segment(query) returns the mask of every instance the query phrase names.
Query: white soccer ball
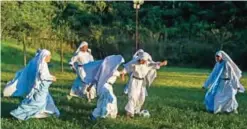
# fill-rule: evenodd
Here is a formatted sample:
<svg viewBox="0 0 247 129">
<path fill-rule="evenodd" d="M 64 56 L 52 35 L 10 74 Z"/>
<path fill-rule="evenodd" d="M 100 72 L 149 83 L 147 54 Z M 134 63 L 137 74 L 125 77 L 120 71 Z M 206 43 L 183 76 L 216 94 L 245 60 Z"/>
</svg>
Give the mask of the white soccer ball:
<svg viewBox="0 0 247 129">
<path fill-rule="evenodd" d="M 151 117 L 150 116 L 150 114 L 148 110 L 142 110 L 140 113 L 142 117 L 147 118 Z"/>
</svg>

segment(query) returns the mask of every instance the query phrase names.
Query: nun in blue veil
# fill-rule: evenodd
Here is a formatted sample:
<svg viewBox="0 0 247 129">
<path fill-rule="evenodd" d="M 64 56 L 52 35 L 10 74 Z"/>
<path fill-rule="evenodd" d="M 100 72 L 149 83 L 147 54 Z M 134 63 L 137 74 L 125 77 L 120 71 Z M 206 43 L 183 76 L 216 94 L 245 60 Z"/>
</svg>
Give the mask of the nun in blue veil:
<svg viewBox="0 0 247 129">
<path fill-rule="evenodd" d="M 43 118 L 47 117 L 52 114 L 54 114 L 58 117 L 60 113 L 55 105 L 53 100 L 50 94 L 48 89 L 50 85 L 51 85 L 53 81 L 56 81 L 56 77 L 51 75 L 49 71 L 47 63 L 50 62 L 51 57 L 51 53 L 47 50 L 43 48 L 37 57 L 36 75 L 34 81 L 34 85 L 31 90 L 30 92 L 18 107 L 18 108 L 10 112 L 11 115 L 20 120 L 26 120 L 30 118 Z"/>
<path fill-rule="evenodd" d="M 12 96 L 21 96 L 25 97 L 30 91 L 31 90 L 33 85 L 34 85 L 35 76 L 37 63 L 37 60 L 41 50 L 39 49 L 38 49 L 35 55 L 29 62 L 26 67 L 18 71 L 17 72 L 15 76 L 12 80 L 8 82 L 3 90 L 3 96 L 7 97 Z"/>
<path fill-rule="evenodd" d="M 215 114 L 217 113 L 224 112 L 230 113 L 231 112 L 238 113 L 237 108 L 238 108 L 238 104 L 235 95 L 239 92 L 244 92 L 244 88 L 240 83 L 240 79 L 242 76 L 242 72 L 238 67 L 227 54 L 223 51 L 218 51 L 216 54 L 215 59 L 216 57 L 216 63 L 213 70 L 208 78 L 205 83 L 203 87 L 204 88 L 208 89 L 208 90 L 205 96 L 205 103 L 207 111 L 211 112 Z"/>
</svg>

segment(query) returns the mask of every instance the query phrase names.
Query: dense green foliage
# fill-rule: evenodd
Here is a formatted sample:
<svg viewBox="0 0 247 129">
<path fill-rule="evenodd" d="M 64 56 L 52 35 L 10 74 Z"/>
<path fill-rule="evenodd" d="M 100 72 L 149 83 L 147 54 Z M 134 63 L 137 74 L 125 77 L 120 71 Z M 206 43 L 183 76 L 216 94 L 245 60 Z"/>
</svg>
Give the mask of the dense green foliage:
<svg viewBox="0 0 247 129">
<path fill-rule="evenodd" d="M 161 1 L 157 2 L 149 1 L 144 3 L 139 11 L 139 27 L 141 48 L 143 48 L 151 54 L 155 60 L 167 59 L 170 61 L 170 65 L 198 67 L 211 67 L 214 63 L 214 54 L 217 50 L 222 49 L 226 51 L 237 63 L 243 69 L 247 69 L 247 39 L 246 35 L 247 31 L 247 2 L 237 2 L 227 1 L 223 2 L 209 1 L 211 2 Z M 135 12 L 132 1 L 124 2 L 88 2 L 83 1 L 71 2 L 53 2 L 49 1 L 31 2 L 15 2 L 2 2 L 1 5 L 1 29 L 2 35 L 4 40 L 15 39 L 20 43 L 24 41 L 29 43 L 27 46 L 34 48 L 40 47 L 49 49 L 53 51 L 60 51 L 62 44 L 69 47 L 64 47 L 66 52 L 76 48 L 80 41 L 85 40 L 89 42 L 93 51 L 93 55 L 97 58 L 104 58 L 106 55 L 119 53 L 123 55 L 126 59 L 130 58 L 134 50 L 135 38 Z"/>
<path fill-rule="evenodd" d="M 127 102 L 127 96 L 122 94 L 125 82 L 117 81 L 113 88 L 118 100 L 119 116 L 115 119 L 100 119 L 94 122 L 89 120 L 88 117 L 96 105 L 96 100 L 89 104 L 85 99 L 73 98 L 69 101 L 66 97 L 69 92 L 74 79 L 75 79 L 75 74 L 67 70 L 63 73 L 59 72 L 55 67 L 50 67 L 51 74 L 54 74 L 57 78 L 57 82 L 53 83 L 50 88 L 50 92 L 53 97 L 56 104 L 61 113 L 60 118 L 51 117 L 44 119 L 31 119 L 27 121 L 19 121 L 10 116 L 9 112 L 17 107 L 23 98 L 1 98 L 1 127 L 4 129 L 246 129 L 247 117 L 247 93 L 237 95 L 237 99 L 239 103 L 239 114 L 218 114 L 216 115 L 206 112 L 203 103 L 205 92 L 200 88 L 208 75 L 210 70 L 186 68 L 176 68 L 166 67 L 158 71 L 158 77 L 152 86 L 148 89 L 149 95 L 146 99 L 144 109 L 148 109 L 151 114 L 149 119 L 138 117 L 131 119 L 126 119 L 124 116 L 124 107 Z M 8 43 L 3 43 L 2 46 L 5 54 L 2 54 L 1 70 L 1 88 L 3 88 L 6 82 L 14 77 L 14 73 L 22 67 L 22 58 L 19 58 L 19 54 L 22 48 L 16 45 Z M 59 57 L 57 53 L 53 53 L 53 56 L 51 64 L 55 66 L 59 64 Z M 35 49 L 28 48 L 27 53 L 28 57 L 34 55 Z M 245 73 L 241 81 L 243 85 L 247 88 L 247 78 Z"/>
</svg>

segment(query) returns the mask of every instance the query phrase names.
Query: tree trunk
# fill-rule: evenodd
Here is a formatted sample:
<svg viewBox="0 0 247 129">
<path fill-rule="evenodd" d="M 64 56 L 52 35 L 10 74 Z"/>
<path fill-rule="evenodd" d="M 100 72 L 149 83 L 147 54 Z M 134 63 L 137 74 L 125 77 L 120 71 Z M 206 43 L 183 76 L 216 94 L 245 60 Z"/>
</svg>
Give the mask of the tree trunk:
<svg viewBox="0 0 247 129">
<path fill-rule="evenodd" d="M 23 38 L 23 43 L 22 41 L 23 45 L 23 51 L 24 59 L 23 57 L 24 61 L 24 66 L 26 66 L 26 60 L 27 62 L 26 55 L 27 57 L 26 50 L 26 46 L 25 35 Z"/>
<path fill-rule="evenodd" d="M 63 42 L 64 41 L 60 42 L 60 60 L 61 68 L 61 72 L 63 72 Z"/>
</svg>

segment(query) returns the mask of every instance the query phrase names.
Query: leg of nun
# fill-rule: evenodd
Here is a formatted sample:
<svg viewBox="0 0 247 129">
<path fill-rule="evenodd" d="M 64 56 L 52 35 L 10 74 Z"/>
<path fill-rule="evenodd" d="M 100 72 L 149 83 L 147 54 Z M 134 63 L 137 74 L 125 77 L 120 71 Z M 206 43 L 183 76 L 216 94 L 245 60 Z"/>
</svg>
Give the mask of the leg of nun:
<svg viewBox="0 0 247 129">
<path fill-rule="evenodd" d="M 47 104 L 44 112 L 51 114 L 55 114 L 57 117 L 61 114 L 60 113 L 55 104 L 51 95 L 49 94 L 47 97 Z"/>
<path fill-rule="evenodd" d="M 231 81 L 221 81 L 219 90 L 218 91 L 215 96 L 215 100 L 214 103 L 215 101 L 214 113 L 224 112 L 228 112 L 229 113 L 234 111 L 237 110 L 238 106 L 238 104 L 236 100 L 235 96 L 237 92 L 237 90 L 233 88 L 230 82 Z"/>
<path fill-rule="evenodd" d="M 128 101 L 127 106 L 126 104 L 125 109 L 128 113 L 132 113 L 130 114 L 134 115 L 137 104 L 139 102 L 139 98 L 141 91 L 143 80 L 132 79 L 129 86 Z"/>
<path fill-rule="evenodd" d="M 142 87 L 141 90 L 141 91 L 138 101 L 135 111 L 135 114 L 139 114 L 145 101 L 146 93 L 146 87 Z"/>
<path fill-rule="evenodd" d="M 103 105 L 103 96 L 100 96 L 97 102 L 97 105 L 95 109 L 93 110 L 92 115 L 96 118 L 101 116 L 101 108 Z"/>
<path fill-rule="evenodd" d="M 116 118 L 117 116 L 118 111 L 117 104 L 117 99 L 114 93 L 113 92 L 112 86 L 110 85 L 108 85 L 108 87 L 109 93 L 108 91 L 109 96 L 108 99 L 109 101 L 107 105 L 107 116 L 111 118 Z"/>
</svg>

